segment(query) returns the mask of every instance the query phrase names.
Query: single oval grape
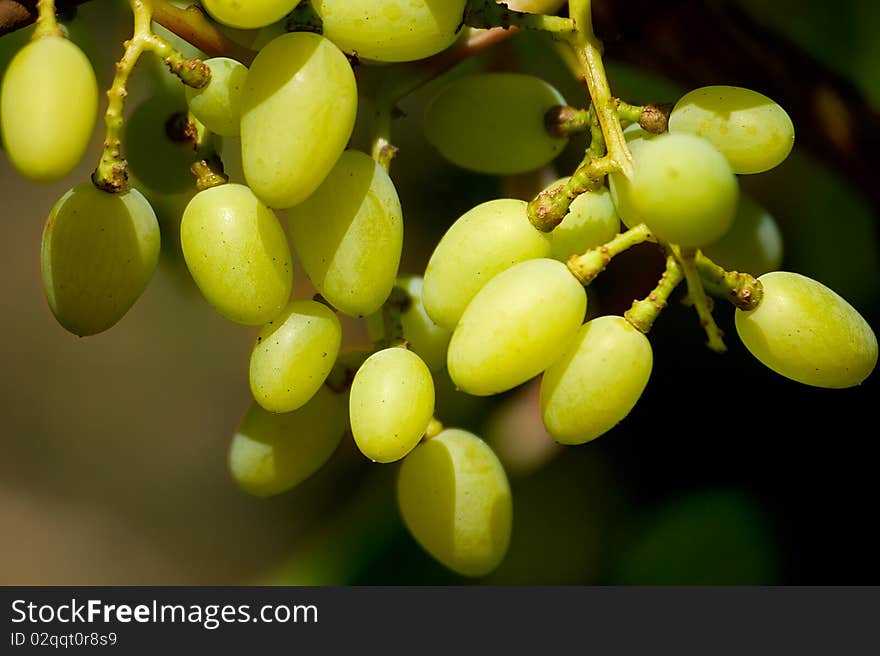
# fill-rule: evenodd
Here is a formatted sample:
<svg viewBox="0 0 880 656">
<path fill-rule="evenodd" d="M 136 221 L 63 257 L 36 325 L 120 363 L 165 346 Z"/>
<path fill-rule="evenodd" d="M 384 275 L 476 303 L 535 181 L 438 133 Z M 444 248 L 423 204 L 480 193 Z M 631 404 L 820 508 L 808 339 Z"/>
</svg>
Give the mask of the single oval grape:
<svg viewBox="0 0 880 656">
<path fill-rule="evenodd" d="M 582 444 L 601 436 L 625 418 L 636 404 L 648 382 L 653 364 L 653 354 L 648 338 L 620 316 L 603 316 L 584 324 L 564 356 L 545 371 L 541 385 L 541 400 L 542 420 L 549 434 L 562 444 Z"/>
<path fill-rule="evenodd" d="M 68 191 L 53 207 L 43 232 L 41 258 L 42 281 L 49 305 L 60 324 L 69 331 L 80 336 L 95 335 L 115 325 L 140 297 L 155 272 L 160 250 L 160 232 L 155 213 L 144 197 L 135 189 L 119 194 L 110 194 L 98 189 L 90 182 L 85 182 Z"/>
<path fill-rule="evenodd" d="M 620 172 L 613 172 L 608 177 L 608 186 L 612 201 L 622 223 L 628 228 L 632 228 L 644 221 L 634 206 L 631 196 L 631 187 L 630 180 Z M 636 123 L 627 127 L 624 131 L 624 136 L 628 147 L 634 159 L 638 160 L 638 153 L 644 145 L 658 136 L 646 131 Z"/>
<path fill-rule="evenodd" d="M 227 26 L 240 29 L 251 29 L 263 27 L 279 21 L 292 11 L 299 2 L 298 0 L 230 0 L 203 0 L 202 4 L 209 15 L 219 22 Z"/>
<path fill-rule="evenodd" d="M 181 223 L 181 244 L 187 266 L 203 295 L 220 314 L 232 321 L 247 325 L 261 325 L 275 319 L 288 303 L 292 285 L 291 257 L 285 234 L 274 213 L 268 208 L 244 185 L 226 184 L 200 191 L 186 207 Z"/>
<path fill-rule="evenodd" d="M 697 135 L 711 142 L 727 159 L 734 173 L 741 174 L 759 173 L 773 168 L 786 159 L 794 144 L 794 126 L 789 116 L 782 107 L 764 95 L 746 88 L 730 86 L 707 86 L 690 91 L 677 102 L 669 118 L 669 131 L 673 133 L 688 133 Z"/>
<path fill-rule="evenodd" d="M 564 354 L 583 322 L 587 305 L 586 293 L 564 264 L 552 259 L 537 259 L 520 263 L 497 275 L 475 296 L 463 314 L 450 343 L 448 354 L 448 370 L 457 387 L 472 395 L 482 396 L 496 394 L 510 389 L 540 374 Z"/>
<path fill-rule="evenodd" d="M 455 327 L 468 304 L 481 288 L 497 274 L 513 265 L 526 260 L 547 257 L 550 253 L 550 237 L 534 228 L 528 219 L 526 202 L 514 199 L 497 199 L 480 204 L 462 215 L 447 231 L 436 247 L 426 268 L 422 290 L 422 297 L 427 314 L 439 325 L 451 330 Z"/>
<path fill-rule="evenodd" d="M 785 272 L 771 272 L 758 277 L 764 288 L 764 298 L 754 311 L 737 310 L 735 317 L 736 329 L 746 348 L 764 365 L 783 376 L 808 385 L 829 388 L 844 388 L 858 385 L 868 377 L 876 365 L 878 354 L 877 338 L 868 323 L 847 301 L 820 283 L 797 273 Z"/>
<path fill-rule="evenodd" d="M 615 237 L 620 232 L 620 219 L 617 214 L 608 187 L 603 187 L 595 191 L 588 191 L 577 196 L 572 202 L 568 213 L 560 224 L 549 233 L 552 257 L 561 261 L 567 261 L 572 255 L 584 253 L 589 250 L 601 246 Z M 567 181 L 566 177 L 547 188 L 551 189 Z"/>
<path fill-rule="evenodd" d="M 281 414 L 270 413 L 254 402 L 240 425 L 231 443 L 228 455 L 228 465 L 233 478 L 240 488 L 253 496 L 268 497 L 288 491 L 314 474 L 329 460 L 337 448 L 346 430 L 346 410 L 342 398 L 324 385 L 318 391 L 307 404 L 293 412 Z"/>
<path fill-rule="evenodd" d="M 359 450 L 372 461 L 386 463 L 398 460 L 411 451 L 421 439 L 433 415 L 435 398 L 433 379 L 425 363 L 414 353 L 402 348 L 392 347 L 378 352 L 369 357 L 359 369 L 351 386 L 350 401 L 350 416 L 352 433 Z"/>
<path fill-rule="evenodd" d="M 489 446 L 475 435 L 459 429 L 447 429 L 419 446 L 404 460 L 400 470 L 397 487 L 398 504 L 405 524 L 413 536 L 427 552 L 447 567 L 464 576 L 482 576 L 494 570 L 503 560 L 509 546 L 513 513 L 510 487 L 504 469 Z"/>
<path fill-rule="evenodd" d="M 321 186 L 306 201 L 288 211 L 290 232 L 293 246 L 309 278 L 321 294 L 337 309 L 352 316 L 366 316 L 378 310 L 388 297 L 395 282 L 402 250 L 403 236 L 402 211 L 395 187 L 387 173 L 367 155 L 358 151 L 345 151 Z"/>
<path fill-rule="evenodd" d="M 200 89 L 185 87 L 186 100 L 191 112 L 210 131 L 221 136 L 234 137 L 240 135 L 241 111 L 241 98 L 248 71 L 244 65 L 230 58 L 218 57 L 208 59 L 204 62 L 211 70 L 211 78 L 208 84 Z"/>
<path fill-rule="evenodd" d="M 353 130 L 357 107 L 357 88 L 351 66 L 342 52 L 327 39 L 312 33 L 296 32 L 277 37 L 262 49 L 253 62 L 246 78 L 242 101 L 241 139 L 243 168 L 248 183 L 258 197 L 270 207 L 285 209 L 298 204 L 312 194 L 325 179 L 344 150 Z"/>
<path fill-rule="evenodd" d="M 743 272 L 756 276 L 779 269 L 783 256 L 783 240 L 780 228 L 770 213 L 747 196 L 741 194 L 735 218 L 730 230 L 719 240 L 703 249 L 706 256 L 728 270 Z"/>
<path fill-rule="evenodd" d="M 502 175 L 521 173 L 538 169 L 555 159 L 568 143 L 567 139 L 553 136 L 545 129 L 544 116 L 551 107 L 566 104 L 565 99 L 551 86 L 535 76 L 512 73 L 485 73 L 467 76 L 453 81 L 437 94 L 426 110 L 424 120 L 425 134 L 428 140 L 446 159 L 463 168 L 483 173 Z"/>
<path fill-rule="evenodd" d="M 342 334 L 340 322 L 335 313 L 324 304 L 310 300 L 298 300 L 290 303 L 283 313 L 264 326 L 257 338 L 250 360 L 250 386 L 254 398 L 264 409 L 278 413 L 290 412 L 299 408 L 309 401 L 325 381 L 332 368 L 340 349 Z"/>
<path fill-rule="evenodd" d="M 466 0 L 410 0 L 405 4 L 395 0 L 313 0 L 312 6 L 322 19 L 324 35 L 345 51 L 369 60 L 392 62 L 410 61 L 424 58 L 446 49 L 456 40 L 464 15 Z"/>
<path fill-rule="evenodd" d="M 0 117 L 4 147 L 12 164 L 24 176 L 37 182 L 49 182 L 61 179 L 73 170 L 83 157 L 95 126 L 98 104 L 98 88 L 94 72 L 88 59 L 76 45 L 61 36 L 48 36 L 30 42 L 16 54 L 5 73 L 0 91 Z"/>
</svg>

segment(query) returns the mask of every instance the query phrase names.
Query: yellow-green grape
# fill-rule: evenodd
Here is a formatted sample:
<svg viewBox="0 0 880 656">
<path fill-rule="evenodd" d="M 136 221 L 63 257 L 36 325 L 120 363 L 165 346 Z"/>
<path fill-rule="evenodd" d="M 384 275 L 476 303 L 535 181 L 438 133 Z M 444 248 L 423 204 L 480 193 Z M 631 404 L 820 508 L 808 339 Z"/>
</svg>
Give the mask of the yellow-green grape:
<svg viewBox="0 0 880 656">
<path fill-rule="evenodd" d="M 312 0 L 312 6 L 322 19 L 324 35 L 345 51 L 370 60 L 393 62 L 408 61 L 425 58 L 449 47 L 456 39 L 463 20 L 466 0 L 410 0 L 404 3 L 399 0 Z"/>
<path fill-rule="evenodd" d="M 199 192 L 187 206 L 181 222 L 181 245 L 188 268 L 203 295 L 219 313 L 232 321 L 247 325 L 262 325 L 278 317 L 288 303 L 292 284 L 291 256 L 284 232 L 276 216 L 245 185 L 225 184 Z"/>
<path fill-rule="evenodd" d="M 122 318 L 143 292 L 155 272 L 160 250 L 160 233 L 155 213 L 144 197 L 135 189 L 119 194 L 110 194 L 98 189 L 90 182 L 85 182 L 68 191 L 53 207 L 45 227 L 42 240 L 41 265 L 44 288 L 49 305 L 60 324 L 69 331 L 80 336 L 94 335 L 110 328 Z"/>
<path fill-rule="evenodd" d="M 750 311 L 737 310 L 735 318 L 737 332 L 747 349 L 766 366 L 785 377 L 809 385 L 828 388 L 844 388 L 858 385 L 868 377 L 876 365 L 878 354 L 877 338 L 868 323 L 847 301 L 817 281 L 792 272 L 770 272 L 759 277 L 765 293 L 757 309 Z"/>
<path fill-rule="evenodd" d="M 480 204 L 463 215 L 451 226 L 436 247 L 426 268 L 422 290 L 423 303 L 428 315 L 439 325 L 450 329 L 454 328 L 468 304 L 481 288 L 496 275 L 513 265 L 526 260 L 550 256 L 550 238 L 533 227 L 527 216 L 527 202 L 514 199 L 497 199 Z"/>
<path fill-rule="evenodd" d="M 403 461 L 398 479 L 397 494 L 399 507 L 405 524 L 413 536 L 427 552 L 447 567 L 464 576 L 483 576 L 494 570 L 503 560 L 509 546 L 513 513 L 510 487 L 503 467 L 489 446 L 477 436 L 459 429 L 447 429 L 419 446 Z"/>
<path fill-rule="evenodd" d="M 351 387 L 349 408 L 352 434 L 359 449 L 370 460 L 383 463 L 393 462 L 405 456 L 416 446 L 424 434 L 434 412 L 435 394 L 431 372 L 418 355 L 404 348 L 392 347 L 371 355 L 358 370 Z"/>
<path fill-rule="evenodd" d="M 240 425 L 232 441 L 228 455 L 228 465 L 233 478 L 240 488 L 253 496 L 266 497 L 276 495 L 291 489 L 317 472 L 333 455 L 346 430 L 347 416 L 343 398 L 323 385 L 307 404 L 293 412 L 281 414 L 271 413 L 254 403 Z"/>
<path fill-rule="evenodd" d="M 734 271 L 745 272 L 755 276 L 779 269 L 783 256 L 783 240 L 780 228 L 770 213 L 747 196 L 741 194 L 733 225 L 723 238 L 703 249 L 705 255 L 726 269 Z"/>
<path fill-rule="evenodd" d="M 219 57 L 206 60 L 205 64 L 211 69 L 211 79 L 205 87 L 198 90 L 187 86 L 185 92 L 188 105 L 193 115 L 213 133 L 228 137 L 238 136 L 240 132 L 241 112 L 241 97 L 248 69 L 240 62 L 227 58 Z"/>
<path fill-rule="evenodd" d="M 366 316 L 378 310 L 388 297 L 395 282 L 402 250 L 403 226 L 401 206 L 393 183 L 387 173 L 370 157 L 358 151 L 345 151 L 321 185 L 306 201 L 288 211 L 291 238 L 298 257 L 310 279 L 318 290 L 334 307 L 351 316 Z"/>
<path fill-rule="evenodd" d="M 741 174 L 759 173 L 773 168 L 786 159 L 793 147 L 795 135 L 792 121 L 783 108 L 768 97 L 748 89 L 730 86 L 707 86 L 689 92 L 676 103 L 669 120 L 669 131 L 673 133 L 691 133 L 706 139 L 718 148 L 727 159 L 734 173 Z"/>
<path fill-rule="evenodd" d="M 614 206 L 620 219 L 627 228 L 632 228 L 644 221 L 634 206 L 631 196 L 631 187 L 630 180 L 621 173 L 617 172 L 608 175 L 608 186 Z M 638 159 L 641 147 L 658 136 L 644 130 L 637 124 L 632 124 L 624 130 L 624 136 L 628 147 L 634 158 Z"/>
<path fill-rule="evenodd" d="M 247 76 L 242 101 L 241 135 L 243 167 L 249 186 L 268 206 L 282 209 L 292 207 L 309 197 L 327 176 L 345 148 L 353 130 L 357 106 L 357 88 L 351 66 L 343 53 L 328 40 L 316 34 L 299 32 L 282 35 L 263 48 L 252 64 Z"/>
<path fill-rule="evenodd" d="M 340 322 L 335 313 L 324 304 L 310 300 L 297 300 L 290 303 L 282 314 L 264 326 L 257 338 L 250 360 L 250 387 L 255 400 L 265 409 L 277 413 L 290 412 L 299 408 L 309 401 L 325 381 L 333 366 L 339 351 L 342 335 Z"/>
<path fill-rule="evenodd" d="M 401 314 L 401 325 L 410 350 L 420 356 L 431 371 L 438 371 L 446 367 L 446 355 L 453 330 L 437 325 L 426 312 L 422 300 L 423 278 L 416 276 L 400 279 L 398 284 L 407 292 L 411 300 L 410 304 Z"/>
<path fill-rule="evenodd" d="M 586 293 L 564 264 L 552 259 L 537 259 L 520 263 L 499 274 L 477 293 L 463 314 L 450 343 L 447 363 L 451 378 L 459 388 L 470 394 L 481 396 L 496 394 L 510 389 L 538 375 L 563 356 L 583 322 L 587 305 Z"/>
<path fill-rule="evenodd" d="M 436 96 L 425 111 L 424 126 L 427 139 L 446 159 L 463 168 L 490 174 L 507 175 L 535 170 L 549 163 L 563 150 L 569 140 L 551 135 L 545 128 L 544 115 L 552 107 L 566 104 L 564 98 L 551 86 L 537 77 L 513 73 L 485 73 L 472 75 L 454 80 Z"/>
<path fill-rule="evenodd" d="M 203 0 L 202 5 L 210 16 L 219 22 L 227 26 L 240 29 L 251 29 L 263 27 L 279 21 L 294 9 L 300 0 Z"/>
<path fill-rule="evenodd" d="M 581 254 L 606 243 L 615 237 L 620 231 L 620 221 L 607 187 L 603 187 L 598 190 L 586 192 L 577 196 L 571 204 L 569 211 L 560 224 L 549 233 L 552 257 L 561 261 L 565 261 L 574 254 Z M 566 177 L 552 184 L 549 189 L 566 182 Z"/>
<path fill-rule="evenodd" d="M 73 170 L 83 157 L 95 125 L 98 103 L 98 88 L 94 72 L 88 59 L 77 46 L 63 37 L 50 36 L 37 39 L 23 47 L 13 59 L 5 73 L 0 91 L 0 114 L 4 146 L 12 164 L 22 175 L 35 181 L 48 182 L 61 179 Z"/>
<path fill-rule="evenodd" d="M 620 316 L 603 316 L 584 324 L 565 355 L 545 371 L 541 385 L 541 406 L 543 423 L 552 437 L 562 444 L 582 444 L 601 436 L 625 418 L 636 404 L 647 384 L 652 370 L 653 354 L 648 338 Z"/>
</svg>

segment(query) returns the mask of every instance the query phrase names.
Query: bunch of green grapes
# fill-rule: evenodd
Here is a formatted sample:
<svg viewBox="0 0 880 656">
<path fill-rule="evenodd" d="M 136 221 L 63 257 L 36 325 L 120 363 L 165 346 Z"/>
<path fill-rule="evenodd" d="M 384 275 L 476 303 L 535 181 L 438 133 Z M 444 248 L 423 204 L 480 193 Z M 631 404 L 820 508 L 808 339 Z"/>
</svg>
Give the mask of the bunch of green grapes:
<svg viewBox="0 0 880 656">
<path fill-rule="evenodd" d="M 79 336 L 94 335 L 116 324 L 145 289 L 156 267 L 161 232 L 149 198 L 175 198 L 173 228 L 189 272 L 205 299 L 227 320 L 260 328 L 250 357 L 249 382 L 254 401 L 232 439 L 227 463 L 237 485 L 256 497 L 283 494 L 322 468 L 348 432 L 364 457 L 376 463 L 401 462 L 397 490 L 401 516 L 417 541 L 440 562 L 466 576 L 483 576 L 500 564 L 509 543 L 513 513 L 508 477 L 491 447 L 471 432 L 443 427 L 435 412 L 435 375 L 445 368 L 457 388 L 476 397 L 500 394 L 541 376 L 540 411 L 547 432 L 561 444 L 582 444 L 605 434 L 629 415 L 650 380 L 654 353 L 646 333 L 672 283 L 674 268 L 649 298 L 651 321 L 608 315 L 587 319 L 588 299 L 583 257 L 604 267 L 622 236 L 620 222 L 664 248 L 684 271 L 703 253 L 724 267 L 764 274 L 747 289 L 763 297 L 736 310 L 736 327 L 744 343 L 762 363 L 795 381 L 825 387 L 857 386 L 873 371 L 877 358 L 877 337 L 856 310 L 825 286 L 794 273 L 780 272 L 781 240 L 774 219 L 753 201 L 740 197 L 737 176 L 765 171 L 783 162 L 794 144 L 794 126 L 781 106 L 754 91 L 732 87 L 699 88 L 681 98 L 661 125 L 628 128 L 624 134 L 633 165 L 587 177 L 581 168 L 544 190 L 533 202 L 504 197 L 479 204 L 452 222 L 420 276 L 400 277 L 404 216 L 389 166 L 389 143 L 370 154 L 349 147 L 365 90 L 352 67 L 352 58 L 392 80 L 410 69 L 371 65 L 421 60 L 458 46 L 465 10 L 486 3 L 376 0 L 312 0 L 323 33 L 296 30 L 296 0 L 203 1 L 204 8 L 228 36 L 259 50 L 248 62 L 225 57 L 186 61 L 204 77 L 149 101 L 130 118 L 124 143 L 107 140 L 97 175 L 63 195 L 50 214 L 43 237 L 42 268 L 47 300 L 60 324 Z M 481 73 L 456 79 L 440 89 L 424 115 L 425 138 L 446 158 L 464 169 L 495 175 L 521 174 L 551 165 L 574 134 L 601 127 L 588 110 L 566 114 L 563 96 L 539 78 L 515 73 Z M 22 174 L 37 181 L 62 178 L 79 162 L 94 128 L 98 90 L 87 58 L 61 35 L 37 35 L 11 62 L 2 86 L 2 129 L 8 157 Z M 344 352 L 341 315 L 367 319 L 374 346 L 366 352 Z M 291 299 L 295 256 L 319 295 Z M 535 221 L 534 204 L 548 201 L 565 207 L 552 227 Z M 594 133 L 585 166 L 603 156 L 605 145 Z M 130 172 L 136 187 L 98 184 Z M 201 157 L 191 181 L 182 170 Z M 122 118 L 108 110 L 108 127 Z"/>
</svg>

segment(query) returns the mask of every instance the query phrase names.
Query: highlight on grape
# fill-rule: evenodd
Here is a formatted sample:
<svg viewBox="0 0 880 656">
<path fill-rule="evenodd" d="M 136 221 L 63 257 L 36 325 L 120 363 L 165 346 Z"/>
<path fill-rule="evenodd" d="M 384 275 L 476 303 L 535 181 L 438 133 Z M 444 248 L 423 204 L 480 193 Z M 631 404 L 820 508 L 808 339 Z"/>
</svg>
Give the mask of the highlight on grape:
<svg viewBox="0 0 880 656">
<path fill-rule="evenodd" d="M 161 239 L 177 245 L 203 298 L 226 320 L 258 328 L 248 371 L 253 404 L 237 428 L 230 427 L 229 474 L 243 491 L 261 497 L 283 494 L 320 470 L 345 439 L 351 439 L 367 460 L 400 468 L 396 493 L 402 521 L 427 553 L 462 576 L 484 576 L 504 560 L 515 512 L 504 466 L 482 437 L 443 423 L 435 408 L 439 373 L 470 396 L 496 396 L 540 377 L 540 415 L 547 432 L 562 445 L 580 445 L 599 438 L 627 417 L 650 382 L 655 353 L 665 346 L 648 335 L 677 288 L 684 287 L 712 351 L 727 348 L 712 311 L 735 312 L 736 332 L 748 351 L 771 371 L 801 384 L 829 388 L 856 387 L 872 374 L 879 354 L 876 334 L 851 304 L 827 287 L 796 272 L 780 271 L 784 243 L 773 217 L 740 189 L 741 177 L 765 173 L 785 160 L 794 145 L 795 127 L 783 107 L 756 91 L 727 85 L 693 89 L 671 105 L 634 105 L 611 95 L 587 0 L 554 1 L 528 0 L 519 12 L 490 0 L 316 0 L 202 1 L 205 14 L 170 10 L 165 3 L 130 0 L 135 23 L 107 95 L 102 153 L 90 180 L 79 180 L 53 207 L 42 234 L 41 267 L 46 299 L 59 324 L 78 337 L 112 329 L 144 292 L 157 267 Z M 40 0 L 38 26 L 7 67 L 0 94 L 4 151 L 19 174 L 38 183 L 64 179 L 85 156 L 99 108 L 96 78 L 89 60 L 57 24 L 55 0 Z M 468 171 L 501 176 L 533 172 L 552 163 L 573 139 L 585 138 L 583 160 L 527 201 L 502 197 L 478 204 L 450 224 L 423 270 L 402 276 L 405 216 L 394 178 L 394 120 L 400 100 L 431 83 L 435 93 L 424 114 L 424 138 L 449 162 Z M 588 94 L 568 100 L 543 79 L 515 71 L 442 75 L 483 49 L 510 28 L 550 31 L 568 52 L 574 74 L 588 80 Z M 605 314 L 589 286 L 619 254 L 647 243 L 665 255 L 665 272 L 623 315 Z M 144 54 L 157 55 L 173 94 L 153 98 L 132 113 L 126 113 L 127 89 Z M 365 351 L 344 349 L 344 331 L 356 321 L 364 322 L 373 345 Z M 295 255 L 317 293 L 313 298 L 292 298 Z M 176 222 L 160 227 L 154 206 L 171 198 Z M 183 38 L 212 55 L 203 59 L 185 53 Z"/>
</svg>

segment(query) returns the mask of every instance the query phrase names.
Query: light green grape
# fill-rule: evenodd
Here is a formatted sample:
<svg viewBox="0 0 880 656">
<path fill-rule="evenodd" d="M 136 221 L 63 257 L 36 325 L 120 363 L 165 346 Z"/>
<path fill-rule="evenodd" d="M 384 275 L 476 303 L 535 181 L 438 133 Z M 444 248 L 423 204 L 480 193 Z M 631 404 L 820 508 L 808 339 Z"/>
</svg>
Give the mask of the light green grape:
<svg viewBox="0 0 880 656">
<path fill-rule="evenodd" d="M 353 130 L 357 106 L 357 88 L 350 64 L 341 51 L 328 40 L 316 34 L 299 32 L 279 36 L 262 49 L 252 64 L 247 76 L 242 101 L 241 135 L 243 167 L 249 185 L 257 196 L 271 207 L 283 209 L 297 205 L 313 193 L 328 175 L 345 148 Z"/>
<path fill-rule="evenodd" d="M 541 385 L 541 399 L 542 419 L 547 430 L 553 438 L 564 444 L 581 444 L 601 436 L 625 418 L 636 404 L 647 384 L 652 370 L 653 354 L 648 338 L 620 316 L 603 316 L 584 324 L 565 355 L 545 371 Z"/>
<path fill-rule="evenodd" d="M 185 209 L 181 224 L 181 245 L 188 268 L 203 295 L 219 313 L 232 321 L 247 325 L 261 325 L 275 319 L 288 303 L 292 285 L 291 255 L 284 232 L 276 216 L 244 185 L 226 184 L 200 191 Z"/>
<path fill-rule="evenodd" d="M 770 213 L 747 196 L 741 194 L 733 225 L 727 233 L 718 241 L 703 249 L 705 254 L 714 261 L 728 270 L 743 272 L 756 276 L 778 269 L 782 263 L 783 253 L 783 241 L 780 228 Z"/>
<path fill-rule="evenodd" d="M 620 219 L 626 227 L 632 228 L 644 221 L 633 204 L 630 180 L 621 173 L 615 172 L 608 175 L 608 186 L 613 203 Z M 624 136 L 628 147 L 634 158 L 638 160 L 638 153 L 645 144 L 658 136 L 643 129 L 637 124 L 632 124 L 624 130 Z"/>
<path fill-rule="evenodd" d="M 755 91 L 733 86 L 707 86 L 689 92 L 677 102 L 669 118 L 669 131 L 673 133 L 691 133 L 706 139 L 718 148 L 727 159 L 734 173 L 741 174 L 759 173 L 773 168 L 786 159 L 794 144 L 794 126 L 789 116 L 782 107 L 769 98 Z"/>
<path fill-rule="evenodd" d="M 614 182 L 618 195 L 622 187 L 628 187 L 624 193 L 626 198 L 622 211 L 618 200 L 617 208 L 629 224 L 644 222 L 660 239 L 686 247 L 703 247 L 720 239 L 729 229 L 735 216 L 738 194 L 737 181 L 723 155 L 707 141 L 689 134 L 666 134 L 644 142 L 634 151 L 635 167 L 632 180 L 626 180 L 620 174 Z"/>
<path fill-rule="evenodd" d="M 877 338 L 868 323 L 848 302 L 821 283 L 796 273 L 784 272 L 770 272 L 759 277 L 764 289 L 763 300 L 754 311 L 737 310 L 735 320 L 737 332 L 747 349 L 766 366 L 783 376 L 808 385 L 829 388 L 844 388 L 858 385 L 868 377 L 876 365 L 878 354 Z"/>
<path fill-rule="evenodd" d="M 227 26 L 240 29 L 251 29 L 263 27 L 279 21 L 292 11 L 300 0 L 203 0 L 202 4 L 210 16 L 219 22 Z"/>
<path fill-rule="evenodd" d="M 331 458 L 346 431 L 347 417 L 343 398 L 322 385 L 318 391 L 307 404 L 295 411 L 283 414 L 270 413 L 254 402 L 240 425 L 232 441 L 228 455 L 228 465 L 233 478 L 240 488 L 253 496 L 266 497 L 276 495 L 291 489 L 317 472 Z"/>
<path fill-rule="evenodd" d="M 566 104 L 565 99 L 551 86 L 537 77 L 513 73 L 486 73 L 472 75 L 454 80 L 436 96 L 425 111 L 424 126 L 427 139 L 446 159 L 463 168 L 489 174 L 508 175 L 535 170 L 549 163 L 563 150 L 569 140 L 551 135 L 545 128 L 544 115 L 552 107 Z"/>
<path fill-rule="evenodd" d="M 345 51 L 369 60 L 396 62 L 422 59 L 445 49 L 455 41 L 464 16 L 466 0 L 409 0 L 405 3 L 398 0 L 312 0 L 312 6 L 322 19 L 324 35 Z"/>
<path fill-rule="evenodd" d="M 53 207 L 43 233 L 41 259 L 42 280 L 49 305 L 60 324 L 69 331 L 80 336 L 94 335 L 110 328 L 120 320 L 141 295 L 155 272 L 160 250 L 160 234 L 156 216 L 146 199 L 135 189 L 119 194 L 110 194 L 98 189 L 90 182 L 85 182 L 68 191 Z"/>
<path fill-rule="evenodd" d="M 563 356 L 583 322 L 587 305 L 586 293 L 564 264 L 552 259 L 537 259 L 520 263 L 497 275 L 475 296 L 463 314 L 450 343 L 447 362 L 450 376 L 459 388 L 470 394 L 482 396 L 500 393 L 527 381 L 542 372 Z"/>
<path fill-rule="evenodd" d="M 386 172 L 368 156 L 358 151 L 345 151 L 321 185 L 306 201 L 288 211 L 291 239 L 299 259 L 313 284 L 334 307 L 351 316 L 366 316 L 378 310 L 388 297 L 396 279 L 402 249 L 403 225 L 400 203 L 393 183 Z"/>
<path fill-rule="evenodd" d="M 483 576 L 494 570 L 503 560 L 509 546 L 513 513 L 510 487 L 504 469 L 489 446 L 475 435 L 459 429 L 448 429 L 417 447 L 403 462 L 398 479 L 397 492 L 398 502 L 404 522 L 413 536 L 426 551 L 447 567 L 464 576 Z"/>
<path fill-rule="evenodd" d="M 185 90 L 188 106 L 193 115 L 212 132 L 221 136 L 234 137 L 240 135 L 241 109 L 241 98 L 248 69 L 239 62 L 229 58 L 220 57 L 204 60 L 211 71 L 211 79 L 205 87 L 197 89 L 187 86 Z"/>
<path fill-rule="evenodd" d="M 526 260 L 547 257 L 550 253 L 550 237 L 534 228 L 528 219 L 526 202 L 513 199 L 497 199 L 480 204 L 463 215 L 451 226 L 435 248 L 426 269 L 422 291 L 424 307 L 430 317 L 439 325 L 450 329 L 454 328 L 468 304 L 481 288 L 497 274 L 513 265 Z"/>
<path fill-rule="evenodd" d="M 571 204 L 569 211 L 560 224 L 549 233 L 551 245 L 551 257 L 563 261 L 575 254 L 581 254 L 606 243 L 615 237 L 620 231 L 620 221 L 607 187 L 603 187 L 598 190 L 586 192 L 577 196 Z M 564 178 L 547 188 L 551 189 L 568 180 Z"/>
<path fill-rule="evenodd" d="M 428 367 L 416 354 L 403 348 L 391 347 L 371 355 L 358 370 L 351 387 L 349 408 L 352 433 L 359 449 L 366 457 L 375 462 L 388 463 L 401 459 L 416 446 L 424 434 L 434 412 L 435 395 L 433 381 Z"/>
<path fill-rule="evenodd" d="M 63 37 L 49 36 L 30 42 L 18 52 L 6 70 L 0 91 L 0 117 L 4 147 L 13 166 L 24 176 L 37 182 L 51 182 L 62 178 L 72 171 L 83 157 L 94 130 L 98 104 L 98 88 L 94 72 L 88 59 L 77 46 Z"/>
<path fill-rule="evenodd" d="M 340 322 L 335 313 L 324 304 L 310 300 L 297 300 L 290 303 L 281 315 L 269 322 L 260 332 L 250 358 L 250 386 L 254 398 L 264 409 L 278 413 L 290 412 L 301 407 L 311 399 L 324 382 L 331 370 L 339 352 L 342 334 Z"/>
</svg>

